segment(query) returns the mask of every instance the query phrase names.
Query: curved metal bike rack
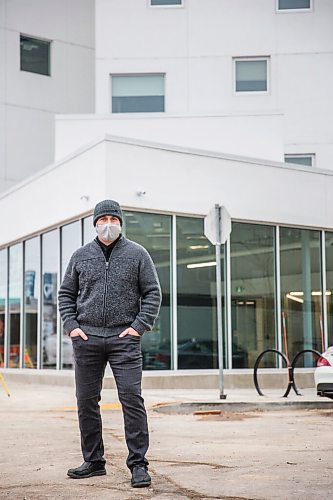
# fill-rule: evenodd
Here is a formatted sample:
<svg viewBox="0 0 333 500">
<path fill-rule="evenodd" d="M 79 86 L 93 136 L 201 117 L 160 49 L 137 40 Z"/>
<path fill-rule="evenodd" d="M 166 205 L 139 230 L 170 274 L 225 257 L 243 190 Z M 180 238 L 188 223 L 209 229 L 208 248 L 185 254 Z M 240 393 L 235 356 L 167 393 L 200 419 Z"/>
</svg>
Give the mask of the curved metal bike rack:
<svg viewBox="0 0 333 500">
<path fill-rule="evenodd" d="M 319 352 L 313 349 L 305 349 L 297 353 L 293 359 L 292 363 L 290 364 L 289 360 L 285 354 L 280 351 L 276 349 L 265 349 L 257 358 L 254 367 L 254 371 L 253 376 L 254 380 L 254 384 L 259 395 L 264 397 L 264 394 L 261 390 L 259 384 L 257 374 L 260 362 L 264 355 L 270 352 L 274 353 L 282 357 L 282 358 L 285 363 L 288 370 L 288 385 L 286 390 L 282 397 L 288 397 L 288 396 L 292 388 L 297 395 L 302 395 L 299 391 L 297 387 L 295 382 L 294 373 L 296 366 L 297 361 L 301 355 L 303 355 L 306 353 L 311 353 L 319 358 L 321 355 Z"/>
<path fill-rule="evenodd" d="M 292 385 L 294 390 L 297 395 L 302 395 L 298 390 L 295 380 L 294 376 L 294 372 L 298 358 L 306 353 L 311 353 L 319 358 L 321 355 L 317 350 L 311 349 L 304 349 L 296 354 L 291 364 L 291 369 L 290 373 L 292 382 Z M 289 394 L 290 389 L 288 385 L 289 390 L 288 393 Z"/>
<path fill-rule="evenodd" d="M 290 376 L 290 364 L 288 359 L 285 354 L 280 351 L 276 349 L 265 349 L 257 358 L 254 367 L 254 383 L 257 391 L 259 395 L 264 396 L 264 394 L 261 390 L 258 382 L 257 371 L 259 367 L 260 362 L 264 355 L 270 352 L 274 353 L 282 357 L 286 365 L 286 369 L 287 367 Z M 287 389 L 286 393 L 282 396 L 285 397 L 288 395 L 287 390 L 289 394 L 290 388 L 289 391 Z"/>
</svg>

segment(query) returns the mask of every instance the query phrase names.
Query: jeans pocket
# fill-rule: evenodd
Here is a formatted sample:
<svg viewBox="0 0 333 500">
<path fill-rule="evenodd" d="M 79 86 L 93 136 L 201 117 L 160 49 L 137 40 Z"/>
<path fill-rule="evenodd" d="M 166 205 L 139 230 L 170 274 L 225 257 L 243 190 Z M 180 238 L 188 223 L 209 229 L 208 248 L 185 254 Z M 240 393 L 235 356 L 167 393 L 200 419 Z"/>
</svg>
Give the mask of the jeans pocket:
<svg viewBox="0 0 333 500">
<path fill-rule="evenodd" d="M 82 337 L 79 335 L 75 336 L 70 336 L 70 339 L 75 342 Z"/>
</svg>

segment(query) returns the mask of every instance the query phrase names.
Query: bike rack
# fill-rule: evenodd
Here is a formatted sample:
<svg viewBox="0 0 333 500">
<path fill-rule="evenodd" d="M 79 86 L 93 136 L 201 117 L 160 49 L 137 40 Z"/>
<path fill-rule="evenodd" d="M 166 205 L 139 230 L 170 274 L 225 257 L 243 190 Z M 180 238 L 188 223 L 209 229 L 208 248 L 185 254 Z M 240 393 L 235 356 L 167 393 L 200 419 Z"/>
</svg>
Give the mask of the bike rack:
<svg viewBox="0 0 333 500">
<path fill-rule="evenodd" d="M 311 349 L 305 349 L 297 353 L 293 359 L 292 363 L 290 363 L 288 358 L 285 354 L 280 351 L 276 349 L 265 349 L 257 358 L 254 367 L 254 371 L 253 376 L 254 380 L 254 384 L 259 395 L 264 397 L 264 394 L 261 390 L 259 384 L 257 374 L 260 362 L 264 355 L 270 352 L 274 353 L 282 358 L 288 370 L 288 385 L 286 390 L 282 397 L 288 397 L 288 396 L 292 388 L 297 395 L 302 395 L 299 391 L 295 382 L 294 373 L 297 361 L 301 355 L 307 353 L 311 353 L 319 358 L 321 355 L 318 351 Z"/>
</svg>

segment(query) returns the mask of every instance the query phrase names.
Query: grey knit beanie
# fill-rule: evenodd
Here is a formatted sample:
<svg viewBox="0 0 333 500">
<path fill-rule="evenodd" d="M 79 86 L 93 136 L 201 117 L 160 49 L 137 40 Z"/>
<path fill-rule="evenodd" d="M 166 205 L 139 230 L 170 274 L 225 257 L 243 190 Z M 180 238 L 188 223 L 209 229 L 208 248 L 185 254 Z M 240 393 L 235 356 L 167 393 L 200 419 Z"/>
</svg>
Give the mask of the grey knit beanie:
<svg viewBox="0 0 333 500">
<path fill-rule="evenodd" d="M 96 226 L 97 220 L 101 217 L 106 215 L 110 215 L 115 216 L 120 220 L 121 226 L 123 223 L 123 214 L 119 204 L 116 201 L 112 200 L 103 200 L 96 205 L 94 210 L 93 221 L 93 225 Z"/>
</svg>

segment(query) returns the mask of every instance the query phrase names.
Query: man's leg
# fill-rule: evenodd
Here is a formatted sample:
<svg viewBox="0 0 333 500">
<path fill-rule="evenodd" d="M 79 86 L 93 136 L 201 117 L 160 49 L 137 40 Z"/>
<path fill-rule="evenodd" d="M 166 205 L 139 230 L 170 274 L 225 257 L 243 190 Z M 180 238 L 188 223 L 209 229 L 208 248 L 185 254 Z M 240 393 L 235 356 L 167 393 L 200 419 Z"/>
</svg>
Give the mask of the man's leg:
<svg viewBox="0 0 333 500">
<path fill-rule="evenodd" d="M 145 457 L 149 444 L 149 439 L 147 417 L 143 399 L 141 395 L 142 365 L 141 338 L 128 335 L 122 338 L 117 336 L 108 338 L 108 358 L 117 386 L 119 399 L 122 405 L 124 419 L 125 437 L 129 453 L 126 464 L 131 471 L 135 465 L 147 466 L 148 462 Z"/>
<path fill-rule="evenodd" d="M 104 455 L 104 449 L 102 435 L 102 423 L 99 404 L 101 397 L 102 384 L 106 362 L 104 347 L 105 340 L 99 337 L 89 336 L 89 332 L 86 333 L 89 337 L 87 342 L 80 337 L 74 337 L 72 342 L 75 362 L 75 370 L 76 392 L 78 411 L 79 424 L 81 436 L 81 447 L 83 456 L 85 462 L 105 462 Z"/>
</svg>

